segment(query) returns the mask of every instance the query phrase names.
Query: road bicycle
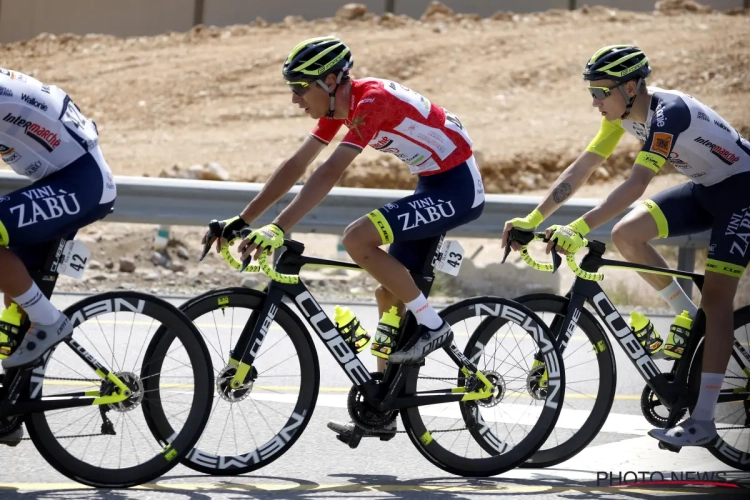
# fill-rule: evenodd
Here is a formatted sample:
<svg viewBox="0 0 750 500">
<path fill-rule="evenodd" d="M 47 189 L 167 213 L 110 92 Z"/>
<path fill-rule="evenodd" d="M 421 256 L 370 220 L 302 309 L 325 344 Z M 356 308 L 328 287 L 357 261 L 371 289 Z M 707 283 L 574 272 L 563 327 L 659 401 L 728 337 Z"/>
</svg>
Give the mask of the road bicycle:
<svg viewBox="0 0 750 500">
<path fill-rule="evenodd" d="M 577 382 L 569 370 L 574 366 L 581 366 L 584 378 L 580 383 L 590 383 L 594 372 L 599 375 L 599 387 L 589 398 L 593 398 L 593 406 L 588 416 L 581 416 L 582 410 L 571 409 L 578 421 L 574 430 L 565 437 L 554 435 L 522 467 L 549 467 L 566 461 L 584 449 L 600 432 L 612 407 L 616 390 L 616 364 L 613 350 L 605 330 L 617 341 L 646 383 L 641 395 L 641 409 L 646 420 L 655 427 L 671 428 L 694 408 L 699 390 L 705 328 L 705 312 L 699 308 L 693 323 L 683 355 L 663 371 L 635 336 L 635 332 L 622 317 L 599 284 L 604 277 L 601 267 L 609 267 L 659 274 L 692 280 L 698 288 L 702 290 L 704 275 L 603 258 L 606 248 L 604 242 L 586 241 L 587 252 L 578 267 L 573 255 L 567 255 L 567 264 L 577 276 L 566 296 L 544 293 L 527 295 L 514 299 L 540 315 L 548 313 L 552 316 L 551 327 L 565 362 L 568 389 Z M 746 348 L 750 339 L 750 306 L 744 306 L 734 312 L 735 342 L 716 410 L 716 423 L 720 438 L 708 448 L 714 456 L 729 466 L 746 471 L 750 469 L 750 358 Z M 532 269 L 555 273 L 563 260 L 553 251 L 553 264 L 540 263 L 529 256 L 528 245 L 533 241 L 548 241 L 543 234 L 512 229 L 503 261 L 509 254 L 511 240 L 523 245 L 519 255 Z M 577 348 L 570 350 L 571 339 L 578 328 L 585 336 Z M 679 448 L 659 441 L 659 448 L 679 452 Z M 593 366 L 579 359 L 586 355 L 594 358 Z M 583 306 L 587 303 L 602 321 L 598 322 L 591 311 Z M 575 392 L 584 397 L 585 390 Z M 568 391 L 566 402 L 571 401 Z"/>
<path fill-rule="evenodd" d="M 498 437 L 503 421 L 484 418 L 513 392 L 510 371 L 480 371 L 457 346 L 455 339 L 417 364 L 388 365 L 384 373 L 371 372 L 298 275 L 303 267 L 330 267 L 361 270 L 355 263 L 305 256 L 303 243 L 285 238 L 274 270 L 268 263 L 267 250 L 246 271 L 264 273 L 271 280 L 263 291 L 238 286 L 210 291 L 191 300 L 180 307 L 208 337 L 215 328 L 217 342 L 208 340 L 216 373 L 218 399 L 212 410 L 212 418 L 196 447 L 182 462 L 196 471 L 218 475 L 234 475 L 256 470 L 275 461 L 293 446 L 310 421 L 319 398 L 321 372 L 315 342 L 329 352 L 352 384 L 346 400 L 347 409 L 358 430 L 348 445 L 356 447 L 364 429 L 379 433 L 400 415 L 408 438 L 426 459 L 449 473 L 465 476 L 493 476 L 521 465 L 542 444 L 555 424 L 564 396 L 564 376 L 560 358 L 547 328 L 530 310 L 506 298 L 476 297 L 453 304 L 439 313 L 450 324 L 479 322 L 486 317 L 504 317 L 526 329 L 524 343 L 528 360 L 537 352 L 551 368 L 544 382 L 532 377 L 527 382 L 535 395 L 524 417 L 503 437 Z M 446 248 L 457 248 L 441 236 L 432 242 L 422 273 L 412 273 L 421 291 L 428 297 L 437 266 L 459 266 L 462 256 Z M 395 349 L 411 346 L 419 325 L 409 312 L 400 323 Z M 238 271 L 250 262 L 240 263 L 230 254 L 230 246 L 247 231 L 235 234 L 221 245 L 221 256 Z M 210 249 L 210 237 L 222 234 L 218 221 L 211 221 L 202 258 Z M 442 368 L 442 377 L 419 377 L 430 367 Z M 314 341 L 303 322 L 290 306 L 295 306 L 319 338 Z M 239 317 L 241 334 L 234 338 L 234 320 Z M 232 448 L 233 452 L 219 451 L 223 446 Z M 526 373 L 517 387 L 527 383 Z"/>
<path fill-rule="evenodd" d="M 49 464 L 68 478 L 89 486 L 115 488 L 135 486 L 155 479 L 175 467 L 196 443 L 208 419 L 213 393 L 213 379 L 207 347 L 198 329 L 177 307 L 155 296 L 133 291 L 114 291 L 90 296 L 64 309 L 74 328 L 73 335 L 49 350 L 34 365 L 10 370 L 0 376 L 0 437 L 19 436 L 19 429 L 24 422 L 33 445 Z M 90 258 L 86 245 L 72 237 L 54 241 L 42 269 L 30 274 L 46 297 L 50 298 L 60 273 L 81 279 Z M 30 326 L 26 318 L 15 336 L 19 342 Z M 10 463 L 13 454 L 2 447 L 0 462 Z"/>
</svg>

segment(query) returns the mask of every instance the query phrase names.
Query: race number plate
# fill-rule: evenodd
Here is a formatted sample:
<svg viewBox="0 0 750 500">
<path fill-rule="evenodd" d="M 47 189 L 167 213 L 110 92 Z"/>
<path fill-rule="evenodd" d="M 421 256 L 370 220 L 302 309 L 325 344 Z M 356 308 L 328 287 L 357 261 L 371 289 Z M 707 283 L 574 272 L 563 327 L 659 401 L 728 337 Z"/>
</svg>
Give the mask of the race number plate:
<svg viewBox="0 0 750 500">
<path fill-rule="evenodd" d="M 83 242 L 76 240 L 66 242 L 63 252 L 60 265 L 59 264 L 57 272 L 71 277 L 75 279 L 82 279 L 86 267 L 89 261 L 90 252 Z"/>
<path fill-rule="evenodd" d="M 458 242 L 453 240 L 445 240 L 440 252 L 440 257 L 436 263 L 435 268 L 437 270 L 453 276 L 457 276 L 463 260 L 464 254 L 464 250 Z"/>
</svg>

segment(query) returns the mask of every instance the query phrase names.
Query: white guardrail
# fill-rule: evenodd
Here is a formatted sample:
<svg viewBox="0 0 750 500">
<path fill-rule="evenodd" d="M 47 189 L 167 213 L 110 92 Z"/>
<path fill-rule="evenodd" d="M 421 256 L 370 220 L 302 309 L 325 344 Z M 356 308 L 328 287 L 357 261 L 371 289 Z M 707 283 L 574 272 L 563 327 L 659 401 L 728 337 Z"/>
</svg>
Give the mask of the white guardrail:
<svg viewBox="0 0 750 500">
<path fill-rule="evenodd" d="M 114 213 L 105 218 L 107 222 L 147 223 L 169 225 L 201 226 L 207 224 L 211 218 L 221 219 L 237 215 L 258 193 L 264 184 L 252 183 L 141 177 L 115 176 L 118 191 Z M 341 234 L 346 226 L 369 211 L 412 193 L 406 190 L 374 189 L 335 187 L 321 203 L 293 228 L 293 232 L 310 233 Z M 451 237 L 500 237 L 504 221 L 528 214 L 541 201 L 539 196 L 488 194 L 483 215 L 478 219 L 450 232 Z M 680 268 L 689 270 L 693 267 L 694 249 L 708 246 L 709 231 L 695 235 L 663 239 L 659 244 L 680 246 L 681 250 Z M 573 198 L 555 212 L 542 226 L 570 223 L 597 205 L 598 199 Z M 0 175 L 0 196 L 31 183 L 27 178 L 10 171 L 2 171 Z M 257 224 L 269 223 L 289 203 L 302 186 L 296 185 L 258 220 Z M 589 238 L 609 242 L 612 228 L 627 211 L 614 220 L 592 231 Z"/>
</svg>

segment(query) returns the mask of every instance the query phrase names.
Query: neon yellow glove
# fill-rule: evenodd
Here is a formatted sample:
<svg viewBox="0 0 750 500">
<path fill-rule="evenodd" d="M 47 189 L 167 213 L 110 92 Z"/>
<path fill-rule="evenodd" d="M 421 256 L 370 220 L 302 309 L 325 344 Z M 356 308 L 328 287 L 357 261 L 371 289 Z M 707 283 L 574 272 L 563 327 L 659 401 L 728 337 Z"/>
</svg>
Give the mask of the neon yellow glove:
<svg viewBox="0 0 750 500">
<path fill-rule="evenodd" d="M 533 231 L 537 226 L 543 222 L 544 218 L 542 214 L 538 209 L 534 209 L 530 214 L 525 217 L 521 218 L 515 218 L 505 222 L 505 225 L 512 224 L 513 227 L 523 230 Z"/>
<path fill-rule="evenodd" d="M 282 228 L 275 224 L 269 224 L 259 229 L 252 231 L 246 238 L 249 244 L 254 244 L 259 248 L 266 250 L 273 250 L 282 247 L 285 233 Z"/>
<path fill-rule="evenodd" d="M 552 226 L 549 229 L 554 231 L 550 240 L 555 241 L 557 245 L 570 254 L 574 253 L 584 246 L 584 236 L 590 232 L 589 227 L 582 217 L 565 226 Z"/>
</svg>

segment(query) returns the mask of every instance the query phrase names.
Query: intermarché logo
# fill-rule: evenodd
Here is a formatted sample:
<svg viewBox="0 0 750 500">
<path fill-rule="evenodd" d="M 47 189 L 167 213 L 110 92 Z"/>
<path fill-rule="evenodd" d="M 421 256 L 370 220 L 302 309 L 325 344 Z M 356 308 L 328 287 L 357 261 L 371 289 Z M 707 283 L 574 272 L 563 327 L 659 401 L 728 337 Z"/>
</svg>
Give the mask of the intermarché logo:
<svg viewBox="0 0 750 500">
<path fill-rule="evenodd" d="M 61 141 L 57 134 L 46 128 L 38 124 L 13 115 L 12 113 L 8 113 L 3 119 L 3 121 L 13 124 L 24 129 L 26 135 L 37 142 L 50 153 L 61 144 Z"/>
</svg>

